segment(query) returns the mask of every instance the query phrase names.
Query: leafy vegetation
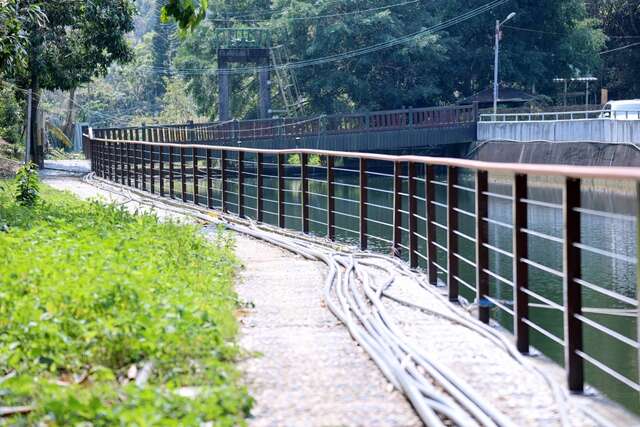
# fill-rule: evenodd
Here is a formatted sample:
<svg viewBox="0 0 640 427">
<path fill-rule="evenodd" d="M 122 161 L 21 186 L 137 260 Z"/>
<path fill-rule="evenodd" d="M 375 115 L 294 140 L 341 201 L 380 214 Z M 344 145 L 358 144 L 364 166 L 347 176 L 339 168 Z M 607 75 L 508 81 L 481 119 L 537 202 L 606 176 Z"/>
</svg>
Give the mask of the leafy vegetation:
<svg viewBox="0 0 640 427">
<path fill-rule="evenodd" d="M 191 226 L 160 222 L 153 215 L 134 215 L 117 206 L 77 200 L 71 196 L 42 186 L 42 202 L 29 209 L 13 201 L 15 183 L 8 183 L 0 192 L 0 365 L 0 399 L 2 406 L 17 408 L 24 413 L 0 419 L 0 425 L 95 425 L 179 425 L 198 426 L 210 421 L 217 426 L 243 425 L 252 401 L 240 384 L 233 363 L 239 351 L 234 341 L 237 326 L 234 317 L 237 301 L 232 286 L 237 264 L 229 237 L 220 231 L 216 244 L 209 243 Z"/>
<path fill-rule="evenodd" d="M 33 163 L 29 162 L 19 168 L 16 175 L 16 193 L 15 200 L 19 205 L 29 207 L 34 207 L 39 199 L 39 191 L 40 185 L 37 168 Z"/>
</svg>

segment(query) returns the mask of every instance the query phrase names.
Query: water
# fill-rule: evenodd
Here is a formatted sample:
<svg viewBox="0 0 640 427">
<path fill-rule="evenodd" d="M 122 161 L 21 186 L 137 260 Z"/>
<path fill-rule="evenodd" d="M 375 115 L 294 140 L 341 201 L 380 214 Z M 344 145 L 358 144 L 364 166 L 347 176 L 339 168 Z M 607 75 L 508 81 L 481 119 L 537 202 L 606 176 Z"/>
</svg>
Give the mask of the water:
<svg viewBox="0 0 640 427">
<path fill-rule="evenodd" d="M 620 255 L 620 259 L 582 250 L 582 277 L 585 281 L 636 300 L 636 264 L 624 257 L 636 259 L 636 203 L 634 183 L 583 180 L 582 189 L 583 208 L 622 214 L 617 217 L 603 217 L 585 213 L 581 214 L 581 238 L 583 244 Z M 393 209 L 391 164 L 371 161 L 368 166 L 368 218 L 369 248 L 385 253 L 391 252 Z M 357 163 L 346 159 L 335 159 L 335 228 L 336 240 L 357 245 L 359 197 Z M 584 323 L 583 330 L 584 352 L 634 382 L 638 382 L 638 352 L 635 348 Z M 637 313 L 634 306 L 583 287 L 582 294 L 584 316 L 633 341 L 637 341 Z M 639 394 L 630 387 L 585 361 L 587 382 L 635 412 L 640 413 Z M 326 168 L 309 166 L 310 233 L 326 236 Z M 300 169 L 297 164 L 286 164 L 285 169 L 285 227 L 296 230 L 301 230 Z M 562 210 L 530 205 L 528 209 L 528 229 L 562 239 L 563 224 Z M 529 237 L 529 259 L 558 271 L 562 271 L 562 243 L 533 236 Z M 563 285 L 561 277 L 530 267 L 528 280 L 529 290 L 563 306 Z M 563 312 L 530 297 L 530 320 L 559 339 L 563 339 Z M 264 156 L 264 221 L 277 226 L 277 173 L 275 156 Z M 558 204 L 562 201 L 561 179 L 529 178 L 529 199 Z M 245 215 L 255 219 L 256 187 L 254 158 L 247 154 L 245 166 Z M 562 346 L 530 327 L 531 345 L 562 365 L 564 356 Z M 508 224 L 512 222 L 511 201 L 495 197 L 489 197 L 489 218 Z M 508 281 L 512 281 L 512 258 L 489 250 L 489 269 Z M 237 211 L 237 161 L 229 159 L 226 166 L 229 179 L 226 190 L 227 207 L 232 213 Z M 512 230 L 489 223 L 489 244 L 511 253 Z M 491 277 L 489 294 L 508 309 L 514 308 L 512 287 Z M 510 196 L 512 178 L 507 175 L 490 174 L 489 192 Z M 491 314 L 506 330 L 513 331 L 513 315 L 497 307 L 492 307 Z M 461 209 L 473 213 L 475 204 L 473 192 L 460 190 L 458 204 Z M 475 234 L 474 218 L 459 214 L 459 231 L 471 237 Z M 460 278 L 473 287 L 476 273 L 472 266 L 460 261 Z M 459 253 L 472 262 L 475 257 L 474 244 L 459 237 Z M 474 175 L 468 171 L 461 171 L 458 179 L 461 186 L 474 189 Z M 424 198 L 424 170 L 418 166 L 417 197 Z M 435 185 L 435 200 L 446 204 L 446 187 Z M 436 207 L 436 221 L 446 226 L 446 208 Z M 447 247 L 447 238 L 445 230 L 437 227 L 436 242 Z M 475 292 L 460 285 L 460 295 L 470 301 L 475 300 Z M 437 248 L 437 263 L 446 270 L 446 253 Z M 214 181 L 214 197 L 218 207 L 221 194 L 219 181 Z M 417 219 L 418 235 L 425 236 L 425 220 Z M 202 182 L 198 193 L 200 202 L 206 204 L 206 190 Z M 436 170 L 436 181 L 446 182 L 446 170 Z M 418 251 L 426 256 L 425 238 L 418 238 Z M 425 217 L 425 203 L 418 200 L 417 216 Z M 402 193 L 407 193 L 406 165 L 403 167 Z M 408 214 L 401 215 L 401 227 L 408 228 Z M 408 196 L 401 197 L 403 211 L 408 211 Z M 408 233 L 403 230 L 401 244 L 408 247 Z M 446 283 L 446 273 L 438 271 L 439 279 Z M 419 258 L 421 268 L 427 267 L 424 259 Z M 407 259 L 407 251 L 402 249 L 402 256 Z"/>
</svg>

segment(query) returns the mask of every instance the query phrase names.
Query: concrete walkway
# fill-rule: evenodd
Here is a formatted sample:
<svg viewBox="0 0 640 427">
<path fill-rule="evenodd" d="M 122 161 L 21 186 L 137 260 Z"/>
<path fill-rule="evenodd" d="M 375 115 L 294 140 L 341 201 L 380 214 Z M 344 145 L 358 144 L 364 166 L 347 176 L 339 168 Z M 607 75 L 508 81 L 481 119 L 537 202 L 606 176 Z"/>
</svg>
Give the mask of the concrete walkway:
<svg viewBox="0 0 640 427">
<path fill-rule="evenodd" d="M 257 401 L 249 426 L 416 426 L 421 424 L 409 404 L 399 392 L 393 390 L 376 366 L 352 339 L 347 331 L 323 304 L 324 268 L 322 264 L 308 261 L 277 248 L 244 236 L 237 236 L 237 253 L 245 266 L 237 290 L 241 298 L 255 305 L 241 319 L 241 346 L 248 351 L 260 352 L 261 356 L 250 358 L 242 363 L 250 391 Z"/>
</svg>

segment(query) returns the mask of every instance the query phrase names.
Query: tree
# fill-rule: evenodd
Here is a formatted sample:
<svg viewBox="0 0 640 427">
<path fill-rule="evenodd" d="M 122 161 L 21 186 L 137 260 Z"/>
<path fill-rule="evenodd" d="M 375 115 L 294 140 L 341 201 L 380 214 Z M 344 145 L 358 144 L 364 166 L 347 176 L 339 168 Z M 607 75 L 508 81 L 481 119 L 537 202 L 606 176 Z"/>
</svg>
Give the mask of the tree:
<svg viewBox="0 0 640 427">
<path fill-rule="evenodd" d="M 38 4 L 30 4 L 16 0 L 0 0 L 0 77 L 4 74 L 11 72 L 26 65 L 26 51 L 29 41 L 27 36 L 24 31 L 24 27 L 28 25 L 37 26 L 42 26 L 46 20 L 46 17 Z"/>
<path fill-rule="evenodd" d="M 167 74 L 171 63 L 172 37 L 175 31 L 175 25 L 167 23 L 163 23 L 161 18 L 162 12 L 162 8 L 167 4 L 168 0 L 157 0 L 156 5 L 156 14 L 154 18 L 153 34 L 152 39 L 152 61 L 153 69 L 157 71 L 150 82 L 150 99 L 154 112 L 158 112 L 159 108 L 158 99 L 164 96 L 166 89 L 166 80 L 162 77 Z"/>
<path fill-rule="evenodd" d="M 181 30 L 194 30 L 200 23 L 205 18 L 208 6 L 208 0 L 181 0 L 167 0 L 167 1 L 162 10 L 163 21 L 167 22 L 173 17 Z"/>
<path fill-rule="evenodd" d="M 426 34 L 381 50 L 380 45 L 440 24 L 485 4 L 486 0 L 416 0 L 385 7 L 367 0 L 276 0 L 271 7 L 258 0 L 235 1 L 233 7 L 222 1 L 211 1 L 206 19 L 181 42 L 175 65 L 176 70 L 210 70 L 215 53 L 212 42 L 215 28 L 224 26 L 272 28 L 273 44 L 285 44 L 290 51 L 290 62 L 313 61 L 314 65 L 294 69 L 304 96 L 309 102 L 310 112 L 318 114 L 361 109 L 387 109 L 428 106 L 455 102 L 491 85 L 493 74 L 493 47 L 495 20 L 502 19 L 512 11 L 517 13 L 516 18 L 503 28 L 504 36 L 501 51 L 501 75 L 503 84 L 550 93 L 554 91 L 553 78 L 591 74 L 601 66 L 598 54 L 605 41 L 597 21 L 589 17 L 583 0 L 542 0 L 538 2 L 515 0 L 439 31 Z M 185 72 L 194 97 L 202 110 L 214 111 L 216 87 L 214 73 Z M 251 73 L 235 78 L 241 87 L 251 87 Z M 242 94 L 244 106 L 255 101 Z M 364 48 L 366 54 L 355 56 L 350 54 Z M 335 55 L 346 55 L 345 59 L 331 60 Z M 244 111 L 250 115 L 253 109 Z"/>
<path fill-rule="evenodd" d="M 607 36 L 607 45 L 601 56 L 605 62 L 602 73 L 603 84 L 610 89 L 610 97 L 621 99 L 640 98 L 640 43 L 640 4 L 635 0 L 600 0 L 595 3 L 594 15 L 602 21 L 603 30 Z"/>
<path fill-rule="evenodd" d="M 28 71 L 18 72 L 16 76 L 22 87 L 31 89 L 34 96 L 32 106 L 32 117 L 37 113 L 41 89 L 71 91 L 80 85 L 89 82 L 93 76 L 106 74 L 108 66 L 115 61 L 127 62 L 131 59 L 131 50 L 124 35 L 133 29 L 132 21 L 134 9 L 129 0 L 93 0 L 89 2 L 51 2 L 41 3 L 36 0 L 30 0 L 31 4 L 40 4 L 42 11 L 47 17 L 46 23 L 41 26 L 30 23 L 23 28 L 30 43 L 27 48 Z M 35 120 L 32 124 L 31 156 L 35 163 L 43 165 L 43 147 L 36 146 Z"/>
</svg>

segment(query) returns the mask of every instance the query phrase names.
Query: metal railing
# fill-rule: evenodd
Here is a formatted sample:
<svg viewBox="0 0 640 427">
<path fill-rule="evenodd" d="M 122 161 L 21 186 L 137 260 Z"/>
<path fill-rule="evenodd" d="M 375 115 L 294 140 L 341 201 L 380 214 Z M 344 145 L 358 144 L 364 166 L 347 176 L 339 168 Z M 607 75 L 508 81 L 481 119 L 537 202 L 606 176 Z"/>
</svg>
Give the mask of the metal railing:
<svg viewBox="0 0 640 427">
<path fill-rule="evenodd" d="M 271 45 L 271 33 L 269 29 L 261 28 L 216 28 L 214 34 L 214 39 L 215 47 L 219 49 L 245 48 L 264 49 L 269 49 Z"/>
<path fill-rule="evenodd" d="M 146 132 L 162 132 L 164 142 L 201 142 L 258 140 L 284 136 L 296 137 L 386 131 L 405 129 L 456 126 L 476 123 L 477 111 L 476 106 L 451 106 L 414 109 L 393 110 L 361 113 L 327 115 L 308 118 L 282 118 L 220 122 L 214 123 L 191 123 L 175 125 L 155 125 L 135 127 L 95 129 L 106 135 L 131 140 L 136 135 Z"/>
<path fill-rule="evenodd" d="M 523 122 L 546 121 L 573 120 L 636 120 L 640 119 L 640 111 L 636 110 L 592 110 L 588 111 L 538 112 L 487 114 L 480 114 L 480 122 Z"/>
<path fill-rule="evenodd" d="M 184 129 L 164 128 L 91 130 L 87 138 L 92 148 L 92 168 L 99 177 L 127 186 L 287 228 L 355 243 L 362 249 L 382 251 L 404 258 L 412 267 L 426 270 L 431 284 L 446 284 L 451 302 L 464 295 L 478 303 L 478 317 L 485 323 L 492 317 L 508 316 L 520 352 L 529 353 L 531 334 L 559 348 L 564 355 L 569 390 L 582 392 L 585 382 L 585 362 L 622 387 L 640 392 L 639 370 L 601 360 L 598 350 L 584 345 L 585 329 L 622 345 L 629 360 L 638 360 L 640 344 L 636 326 L 631 334 L 621 332 L 594 316 L 624 316 L 638 322 L 637 240 L 640 169 L 494 163 L 458 159 L 310 150 L 266 150 L 172 142 L 177 131 L 198 139 Z M 629 223 L 632 228 L 633 254 L 619 253 L 610 248 L 597 246 L 604 234 L 585 241 L 582 222 L 590 218 Z M 633 210 L 622 212 L 610 212 L 584 198 L 585 185 L 609 186 L 618 192 L 622 181 L 630 185 Z M 634 271 L 622 288 L 590 279 L 584 262 L 592 256 L 633 266 Z M 530 285 L 533 273 L 558 281 L 563 296 L 547 295 Z M 539 211 L 561 213 L 559 231 L 537 227 L 532 215 Z M 543 200 L 535 180 L 541 177 L 558 181 L 557 199 Z M 530 252 L 534 241 L 543 242 L 546 251 L 558 251 L 559 259 L 542 261 Z M 616 303 L 612 308 L 588 307 L 584 294 L 603 296 Z M 562 320 L 546 325 L 530 315 L 532 309 L 558 313 Z M 500 229 L 509 237 L 502 243 L 491 237 Z M 508 274 L 496 267 L 498 258 L 508 265 Z M 509 298 L 497 289 L 508 289 Z"/>
</svg>

